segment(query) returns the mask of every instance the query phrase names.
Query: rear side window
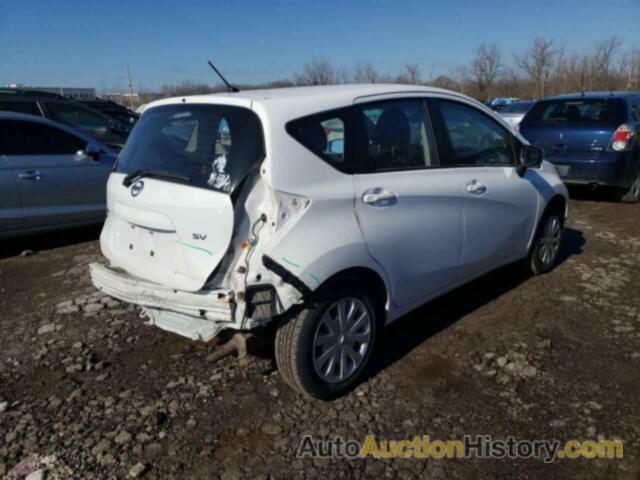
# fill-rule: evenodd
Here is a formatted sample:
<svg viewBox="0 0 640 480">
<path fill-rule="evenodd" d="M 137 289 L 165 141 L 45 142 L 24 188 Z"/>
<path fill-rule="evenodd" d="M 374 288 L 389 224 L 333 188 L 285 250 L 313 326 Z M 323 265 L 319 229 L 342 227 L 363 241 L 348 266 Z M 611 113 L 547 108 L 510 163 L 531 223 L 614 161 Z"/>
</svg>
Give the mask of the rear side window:
<svg viewBox="0 0 640 480">
<path fill-rule="evenodd" d="M 346 108 L 310 116 L 289 122 L 286 127 L 288 133 L 305 147 L 334 167 L 342 171 L 347 171 L 346 132 L 349 127 L 349 112 Z"/>
<path fill-rule="evenodd" d="M 130 173 L 136 170 L 157 170 L 189 178 L 188 182 L 195 186 L 230 193 L 236 188 L 250 170 L 265 154 L 262 127 L 256 114 L 245 108 L 218 105 L 196 104 L 181 104 L 156 107 L 146 111 L 135 126 L 122 151 L 117 168 L 117 172 Z"/>
<path fill-rule="evenodd" d="M 359 129 L 358 138 L 360 170 L 365 173 L 419 169 L 434 167 L 438 165 L 436 150 L 436 146 L 423 101 L 418 99 L 409 99 L 378 102 L 361 105 L 357 108 Z"/>
<path fill-rule="evenodd" d="M 65 124 L 87 131 L 98 131 L 107 132 L 109 129 L 109 124 L 107 120 L 101 116 L 91 111 L 71 104 L 59 103 L 46 103 L 45 105 L 52 119 Z"/>
<path fill-rule="evenodd" d="M 472 107 L 457 102 L 438 100 L 437 102 L 448 138 L 452 156 L 446 159 L 445 166 L 510 166 L 515 164 L 515 154 L 512 135 L 503 127 L 487 115 Z"/>
<path fill-rule="evenodd" d="M 28 114 L 37 116 L 41 116 L 41 113 L 36 103 L 37 102 L 5 101 L 0 101 L 0 111 L 8 111 L 12 112 Z"/>
<path fill-rule="evenodd" d="M 626 121 L 625 108 L 625 103 L 622 99 L 608 98 L 596 99 L 556 100 L 539 101 L 525 118 L 526 123 L 541 124 L 593 125 L 618 125 Z"/>
<path fill-rule="evenodd" d="M 3 120 L 0 124 L 0 153 L 7 155 L 55 155 L 74 154 L 86 147 L 86 142 L 78 137 L 56 128 L 38 123 L 25 121 Z"/>
</svg>

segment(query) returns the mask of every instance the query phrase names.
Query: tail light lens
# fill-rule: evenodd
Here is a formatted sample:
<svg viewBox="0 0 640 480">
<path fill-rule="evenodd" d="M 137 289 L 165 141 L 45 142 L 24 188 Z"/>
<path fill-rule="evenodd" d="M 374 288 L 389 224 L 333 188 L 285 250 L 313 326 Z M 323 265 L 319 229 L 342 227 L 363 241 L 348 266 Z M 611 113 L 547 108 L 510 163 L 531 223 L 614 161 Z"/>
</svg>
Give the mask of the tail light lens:
<svg viewBox="0 0 640 480">
<path fill-rule="evenodd" d="M 627 124 L 621 124 L 614 133 L 611 141 L 610 148 L 615 151 L 623 151 L 628 149 L 631 145 L 631 141 L 633 137 L 633 132 Z"/>
</svg>

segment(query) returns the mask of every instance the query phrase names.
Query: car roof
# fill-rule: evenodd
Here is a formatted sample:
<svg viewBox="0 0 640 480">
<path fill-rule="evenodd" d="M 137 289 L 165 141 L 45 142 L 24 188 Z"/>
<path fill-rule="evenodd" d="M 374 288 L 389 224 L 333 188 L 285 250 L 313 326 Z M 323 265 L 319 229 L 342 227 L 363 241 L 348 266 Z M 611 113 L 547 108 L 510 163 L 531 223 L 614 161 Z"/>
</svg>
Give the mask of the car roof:
<svg viewBox="0 0 640 480">
<path fill-rule="evenodd" d="M 60 99 L 66 99 L 66 97 L 56 93 L 43 91 L 39 90 L 21 89 L 11 88 L 0 88 L 0 96 L 3 95 L 11 96 L 20 98 L 29 97 L 41 97 L 51 99 L 51 98 Z"/>
<path fill-rule="evenodd" d="M 261 110 L 266 112 L 273 118 L 287 119 L 298 118 L 306 115 L 348 106 L 359 100 L 370 98 L 374 100 L 376 96 L 411 94 L 439 94 L 445 96 L 458 98 L 473 103 L 483 109 L 488 108 L 479 102 L 461 94 L 448 90 L 432 87 L 400 84 L 344 84 L 340 85 L 292 87 L 286 88 L 250 90 L 235 92 L 227 92 L 190 96 L 176 97 L 158 100 L 149 104 L 145 111 L 158 106 L 185 103 L 203 103 L 232 105 Z"/>
<path fill-rule="evenodd" d="M 259 89 L 243 91 L 232 93 L 225 92 L 221 94 L 209 94 L 209 96 L 218 95 L 230 95 L 244 98 L 255 101 L 276 100 L 294 100 L 304 98 L 312 97 L 321 102 L 323 98 L 340 98 L 346 101 L 352 101 L 358 97 L 383 94 L 421 91 L 428 92 L 442 92 L 447 90 L 432 87 L 396 84 L 342 84 L 340 85 L 308 86 L 268 89 Z"/>
<path fill-rule="evenodd" d="M 569 100 L 592 99 L 614 98 L 631 99 L 636 98 L 640 96 L 640 92 L 618 91 L 598 91 L 594 92 L 574 93 L 558 95 L 545 98 L 544 100 Z"/>
</svg>

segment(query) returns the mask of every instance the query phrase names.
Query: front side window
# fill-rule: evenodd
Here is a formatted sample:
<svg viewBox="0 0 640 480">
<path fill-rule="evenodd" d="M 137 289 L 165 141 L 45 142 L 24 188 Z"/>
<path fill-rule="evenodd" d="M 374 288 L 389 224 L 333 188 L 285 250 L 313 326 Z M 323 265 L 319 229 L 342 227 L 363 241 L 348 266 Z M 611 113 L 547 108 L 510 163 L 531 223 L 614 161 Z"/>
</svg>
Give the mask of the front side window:
<svg viewBox="0 0 640 480">
<path fill-rule="evenodd" d="M 287 132 L 305 147 L 334 167 L 344 171 L 346 167 L 345 132 L 348 124 L 348 111 L 343 109 L 315 115 L 295 120 L 287 124 Z"/>
<path fill-rule="evenodd" d="M 147 111 L 136 124 L 123 149 L 116 171 L 128 174 L 137 170 L 148 171 L 160 171 L 188 178 L 187 182 L 195 186 L 229 193 L 233 191 L 244 178 L 254 164 L 265 156 L 262 128 L 259 119 L 250 109 L 231 106 L 198 104 L 182 104 L 156 107 Z"/>
<path fill-rule="evenodd" d="M 78 137 L 56 128 L 35 122 L 12 120 L 1 120 L 0 125 L 0 154 L 9 155 L 72 155 L 86 148 L 86 142 Z"/>
<path fill-rule="evenodd" d="M 358 124 L 360 128 L 358 134 L 358 145 L 360 149 L 358 156 L 363 173 L 421 169 L 437 166 L 436 147 L 428 120 L 424 103 L 418 99 L 383 101 L 361 105 L 358 109 Z"/>
<path fill-rule="evenodd" d="M 472 107 L 456 102 L 444 100 L 438 100 L 437 102 L 448 138 L 451 153 L 444 166 L 513 166 L 516 162 L 512 135 L 503 127 L 487 115 Z"/>
</svg>

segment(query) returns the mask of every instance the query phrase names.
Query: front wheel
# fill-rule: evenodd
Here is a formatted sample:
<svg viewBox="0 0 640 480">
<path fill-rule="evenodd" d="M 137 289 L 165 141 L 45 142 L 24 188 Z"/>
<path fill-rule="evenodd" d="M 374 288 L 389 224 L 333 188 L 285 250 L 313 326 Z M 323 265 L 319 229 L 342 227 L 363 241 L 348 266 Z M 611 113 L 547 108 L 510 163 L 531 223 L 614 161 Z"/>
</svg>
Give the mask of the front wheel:
<svg viewBox="0 0 640 480">
<path fill-rule="evenodd" d="M 278 368 L 285 381 L 293 388 L 310 397 L 325 399 L 335 398 L 349 391 L 361 378 L 372 352 L 376 338 L 378 322 L 376 309 L 366 293 L 350 292 L 330 294 L 327 299 L 315 302 L 283 322 L 276 334 L 275 355 Z"/>
<path fill-rule="evenodd" d="M 551 211 L 545 215 L 540 223 L 534 242 L 526 262 L 526 266 L 531 273 L 538 275 L 546 273 L 552 270 L 556 264 L 561 246 L 564 227 L 562 215 L 555 211 Z"/>
</svg>

